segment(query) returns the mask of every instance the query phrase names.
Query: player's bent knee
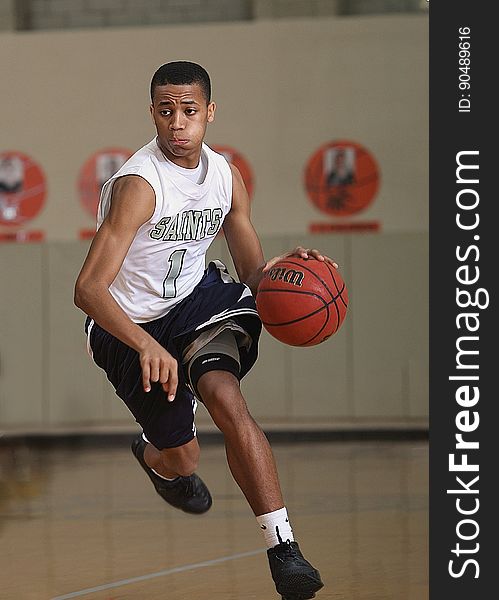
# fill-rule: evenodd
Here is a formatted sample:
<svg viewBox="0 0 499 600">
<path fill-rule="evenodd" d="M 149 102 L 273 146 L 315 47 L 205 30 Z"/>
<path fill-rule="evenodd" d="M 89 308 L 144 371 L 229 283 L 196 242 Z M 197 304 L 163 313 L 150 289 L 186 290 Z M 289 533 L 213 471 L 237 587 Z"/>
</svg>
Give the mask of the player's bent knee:
<svg viewBox="0 0 499 600">
<path fill-rule="evenodd" d="M 227 373 L 231 375 L 231 384 L 239 385 L 240 371 L 240 365 L 236 359 L 223 353 L 209 353 L 197 357 L 189 364 L 189 377 L 192 385 L 200 398 L 204 401 L 206 397 L 217 393 L 221 380 L 221 378 L 213 373 L 223 373 L 223 378 L 227 381 Z"/>
<path fill-rule="evenodd" d="M 237 429 L 246 425 L 252 425 L 254 421 L 240 392 L 232 394 L 224 394 L 224 389 L 219 389 L 204 402 L 215 424 L 224 434 L 228 433 L 232 433 Z"/>
</svg>

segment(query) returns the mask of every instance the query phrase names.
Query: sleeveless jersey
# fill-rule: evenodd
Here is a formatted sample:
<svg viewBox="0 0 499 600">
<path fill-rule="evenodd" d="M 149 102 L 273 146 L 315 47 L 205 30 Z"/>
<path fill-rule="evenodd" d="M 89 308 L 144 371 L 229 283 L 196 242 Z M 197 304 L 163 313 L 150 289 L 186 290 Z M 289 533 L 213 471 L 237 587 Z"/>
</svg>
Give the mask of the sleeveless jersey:
<svg viewBox="0 0 499 600">
<path fill-rule="evenodd" d="M 134 322 L 143 323 L 162 317 L 184 298 L 189 295 L 202 278 L 205 267 L 205 255 L 211 243 L 220 229 L 226 214 L 230 211 L 232 199 L 232 172 L 225 158 L 203 143 L 202 150 L 207 160 L 207 171 L 203 182 L 197 184 L 181 174 L 164 156 L 155 138 L 132 156 L 102 188 L 97 217 L 97 229 L 101 225 L 109 210 L 113 183 L 117 178 L 127 175 L 136 175 L 145 179 L 153 188 L 155 195 L 155 208 L 152 217 L 139 228 L 120 269 L 109 290 L 118 304 Z"/>
</svg>

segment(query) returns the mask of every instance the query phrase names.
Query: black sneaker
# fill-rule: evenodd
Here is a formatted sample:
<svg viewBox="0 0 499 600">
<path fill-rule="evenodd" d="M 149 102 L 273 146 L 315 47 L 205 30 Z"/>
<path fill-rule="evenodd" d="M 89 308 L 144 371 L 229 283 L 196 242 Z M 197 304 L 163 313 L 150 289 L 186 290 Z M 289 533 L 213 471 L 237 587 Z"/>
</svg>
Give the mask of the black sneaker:
<svg viewBox="0 0 499 600">
<path fill-rule="evenodd" d="M 288 541 L 281 543 L 267 551 L 271 573 L 276 586 L 277 592 L 281 595 L 283 600 L 307 600 L 315 597 L 315 593 L 323 587 L 319 572 L 304 558 L 300 550 L 297 542 Z"/>
<path fill-rule="evenodd" d="M 179 477 L 171 482 L 164 479 L 155 474 L 146 463 L 144 459 L 144 452 L 146 444 L 141 435 L 133 440 L 131 446 L 132 452 L 153 483 L 158 494 L 167 502 L 173 506 L 189 513 L 200 514 L 208 511 L 212 504 L 212 498 L 208 489 L 200 477 L 195 474 L 187 477 Z"/>
</svg>

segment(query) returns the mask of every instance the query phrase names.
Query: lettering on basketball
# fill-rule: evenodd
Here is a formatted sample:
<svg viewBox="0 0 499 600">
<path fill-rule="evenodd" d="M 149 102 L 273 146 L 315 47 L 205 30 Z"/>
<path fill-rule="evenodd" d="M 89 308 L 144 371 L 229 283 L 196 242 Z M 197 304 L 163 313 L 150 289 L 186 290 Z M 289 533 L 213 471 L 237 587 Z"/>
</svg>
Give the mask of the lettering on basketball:
<svg viewBox="0 0 499 600">
<path fill-rule="evenodd" d="M 281 267 L 270 268 L 268 276 L 272 281 L 280 280 L 295 286 L 301 287 L 304 277 L 304 272 L 299 270 L 282 268 Z"/>
<path fill-rule="evenodd" d="M 326 261 L 312 260 L 299 257 L 280 260 L 273 264 L 259 283 L 256 296 L 256 306 L 263 325 L 268 332 L 279 341 L 292 346 L 314 346 L 324 342 L 338 331 L 344 321 L 348 305 L 348 292 L 340 272 Z"/>
<path fill-rule="evenodd" d="M 203 210 L 190 210 L 184 211 L 173 216 L 162 217 L 150 232 L 150 238 L 154 240 L 171 241 L 198 241 L 210 236 L 214 236 L 219 230 L 221 226 L 223 216 L 223 212 L 221 208 L 208 208 Z"/>
</svg>

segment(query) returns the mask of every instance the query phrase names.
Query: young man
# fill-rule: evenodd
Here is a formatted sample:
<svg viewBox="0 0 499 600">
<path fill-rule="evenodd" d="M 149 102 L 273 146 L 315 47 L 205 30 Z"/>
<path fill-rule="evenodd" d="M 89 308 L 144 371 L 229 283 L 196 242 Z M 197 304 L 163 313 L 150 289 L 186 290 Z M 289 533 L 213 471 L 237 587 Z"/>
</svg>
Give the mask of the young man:
<svg viewBox="0 0 499 600">
<path fill-rule="evenodd" d="M 269 564 L 277 591 L 286 600 L 311 599 L 323 585 L 318 571 L 304 559 L 294 538 L 282 497 L 273 455 L 266 437 L 250 415 L 238 383 L 255 362 L 261 326 L 253 299 L 261 277 L 280 257 L 265 262 L 258 237 L 251 223 L 248 196 L 239 171 L 202 142 L 208 124 L 214 120 L 216 105 L 211 100 L 210 78 L 204 69 L 195 63 L 182 61 L 165 64 L 156 71 L 151 82 L 151 114 L 158 135 L 131 157 L 103 187 L 98 212 L 98 229 L 75 286 L 75 304 L 88 315 L 86 323 L 89 350 L 143 429 L 143 434 L 132 442 L 133 453 L 161 496 L 168 503 L 189 513 L 204 513 L 213 503 L 205 483 L 195 473 L 200 455 L 194 424 L 196 398 L 203 402 L 224 436 L 229 467 L 257 518 L 267 543 Z M 222 226 L 241 283 L 233 280 L 218 260 L 205 269 L 205 252 Z M 298 248 L 289 253 L 312 259 L 332 261 L 317 251 Z"/>
</svg>

